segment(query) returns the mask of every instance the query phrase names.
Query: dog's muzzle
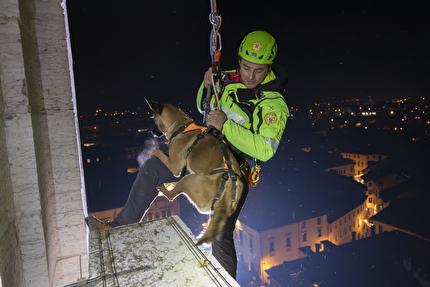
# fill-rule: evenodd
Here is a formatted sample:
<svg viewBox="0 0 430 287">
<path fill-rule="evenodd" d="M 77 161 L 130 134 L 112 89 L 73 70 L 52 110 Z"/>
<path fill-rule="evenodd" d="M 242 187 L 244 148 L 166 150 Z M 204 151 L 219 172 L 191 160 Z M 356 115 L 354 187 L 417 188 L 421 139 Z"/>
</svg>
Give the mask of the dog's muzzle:
<svg viewBox="0 0 430 287">
<path fill-rule="evenodd" d="M 165 135 L 164 134 L 155 124 L 154 126 L 151 132 L 152 132 L 153 136 L 157 137 L 161 137 Z"/>
</svg>

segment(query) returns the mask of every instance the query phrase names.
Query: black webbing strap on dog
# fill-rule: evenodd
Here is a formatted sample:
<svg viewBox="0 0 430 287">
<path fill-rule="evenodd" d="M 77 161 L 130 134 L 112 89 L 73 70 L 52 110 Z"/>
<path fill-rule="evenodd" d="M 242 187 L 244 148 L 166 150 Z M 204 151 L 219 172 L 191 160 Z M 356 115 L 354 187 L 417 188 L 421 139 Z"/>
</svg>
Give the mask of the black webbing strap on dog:
<svg viewBox="0 0 430 287">
<path fill-rule="evenodd" d="M 185 133 L 191 131 L 200 130 L 201 132 L 197 137 L 193 143 L 188 149 L 188 154 L 197 145 L 199 141 L 203 138 L 209 133 L 213 135 L 217 138 L 221 148 L 223 154 L 224 164 L 227 168 L 214 170 L 210 174 L 223 173 L 222 180 L 219 188 L 212 204 L 211 210 L 213 210 L 215 202 L 220 199 L 221 195 L 225 188 L 225 185 L 229 177 L 232 179 L 232 202 L 235 202 L 236 193 L 237 185 L 236 187 L 237 175 L 233 169 L 232 163 L 228 154 L 226 146 L 223 140 L 223 135 L 212 126 L 208 127 L 204 124 L 191 121 L 184 125 L 174 132 L 170 138 L 170 140 L 181 133 Z"/>
<path fill-rule="evenodd" d="M 192 131 L 200 130 L 203 133 L 207 133 L 210 131 L 205 131 L 209 128 L 204 124 L 192 121 L 191 121 L 180 127 L 171 135 L 169 140 L 171 141 L 172 139 L 181 133 L 186 133 Z"/>
<path fill-rule="evenodd" d="M 229 173 L 228 174 L 228 169 L 219 169 L 211 172 L 211 174 L 223 173 L 222 180 L 219 188 L 213 201 L 211 208 L 212 212 L 214 209 L 214 205 L 220 198 L 225 188 L 225 183 L 227 182 Z M 236 201 L 235 200 L 235 196 L 233 196 L 232 202 Z M 234 189 L 235 192 L 235 187 Z M 235 184 L 233 185 L 235 186 Z"/>
<path fill-rule="evenodd" d="M 214 130 L 213 126 L 208 126 L 210 127 L 206 127 L 206 129 L 201 132 L 197 137 L 191 146 L 189 147 L 188 152 L 188 153 L 191 152 L 192 149 L 196 146 L 198 142 L 210 132 Z"/>
<path fill-rule="evenodd" d="M 212 171 L 211 174 L 213 174 L 223 172 L 222 180 L 219 188 L 212 204 L 211 210 L 214 210 L 214 204 L 215 204 L 217 200 L 219 200 L 224 190 L 226 182 L 226 180 L 227 182 L 229 175 L 232 180 L 232 202 L 235 202 L 236 190 L 237 186 L 236 185 L 237 176 L 233 169 L 232 163 L 229 156 L 225 145 L 223 141 L 223 137 L 221 133 L 220 133 L 215 130 L 213 130 L 213 134 L 215 135 L 219 142 L 221 147 L 224 159 L 224 162 L 227 167 L 227 169 L 220 169 Z"/>
</svg>

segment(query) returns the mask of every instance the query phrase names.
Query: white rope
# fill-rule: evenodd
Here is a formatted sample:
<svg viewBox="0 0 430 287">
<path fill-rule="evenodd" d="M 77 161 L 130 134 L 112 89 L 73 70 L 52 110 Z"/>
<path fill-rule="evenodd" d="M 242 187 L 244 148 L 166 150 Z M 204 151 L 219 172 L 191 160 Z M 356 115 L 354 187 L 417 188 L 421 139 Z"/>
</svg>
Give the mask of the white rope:
<svg viewBox="0 0 430 287">
<path fill-rule="evenodd" d="M 215 97 L 215 105 L 218 109 L 219 107 L 219 101 L 218 96 L 220 89 L 218 80 L 215 84 L 215 74 L 213 73 L 211 77 L 211 80 L 214 93 Z"/>
</svg>

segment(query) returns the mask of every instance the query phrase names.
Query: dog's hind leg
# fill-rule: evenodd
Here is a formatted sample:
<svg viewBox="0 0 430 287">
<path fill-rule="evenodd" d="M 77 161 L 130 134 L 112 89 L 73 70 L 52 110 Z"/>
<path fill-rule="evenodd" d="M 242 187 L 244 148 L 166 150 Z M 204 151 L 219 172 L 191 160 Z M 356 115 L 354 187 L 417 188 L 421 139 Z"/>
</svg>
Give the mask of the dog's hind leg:
<svg viewBox="0 0 430 287">
<path fill-rule="evenodd" d="M 175 186 L 172 190 L 168 190 L 162 185 L 157 188 L 171 201 L 177 196 L 181 193 L 184 193 L 188 198 L 196 207 L 201 213 L 209 213 L 211 208 L 212 203 L 218 189 L 221 175 L 220 174 L 208 175 L 189 174 L 180 180 Z"/>
</svg>

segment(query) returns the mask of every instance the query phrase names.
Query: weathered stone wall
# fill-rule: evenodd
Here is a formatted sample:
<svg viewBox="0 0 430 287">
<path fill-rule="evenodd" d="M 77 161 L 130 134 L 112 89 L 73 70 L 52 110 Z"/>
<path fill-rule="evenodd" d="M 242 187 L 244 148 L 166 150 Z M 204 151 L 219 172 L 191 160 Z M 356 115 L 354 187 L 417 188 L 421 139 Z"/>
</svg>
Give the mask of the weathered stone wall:
<svg viewBox="0 0 430 287">
<path fill-rule="evenodd" d="M 84 216 L 81 194 L 81 177 L 75 120 L 75 110 L 72 99 L 71 79 L 69 69 L 64 11 L 60 1 L 19 0 L 0 0 L 0 99 L 1 103 L 0 132 L 0 173 L 1 185 L 0 214 L 0 272 L 4 286 L 57 286 L 76 281 L 79 277 L 79 254 L 87 252 Z"/>
</svg>

